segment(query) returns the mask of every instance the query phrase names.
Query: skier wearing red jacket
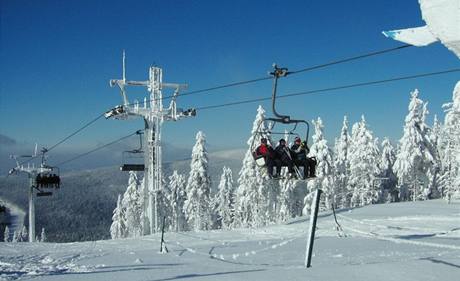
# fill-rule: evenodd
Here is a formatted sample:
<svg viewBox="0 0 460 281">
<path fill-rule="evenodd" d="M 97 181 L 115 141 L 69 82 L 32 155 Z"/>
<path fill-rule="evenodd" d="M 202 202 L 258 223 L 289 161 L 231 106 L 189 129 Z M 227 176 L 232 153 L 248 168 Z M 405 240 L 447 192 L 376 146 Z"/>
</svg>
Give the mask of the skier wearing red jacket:
<svg viewBox="0 0 460 281">
<path fill-rule="evenodd" d="M 275 152 L 271 145 L 268 142 L 266 138 L 261 138 L 261 143 L 257 148 L 255 152 L 255 158 L 258 158 L 263 157 L 265 161 L 265 163 L 267 167 L 268 173 L 271 178 L 273 177 L 275 178 L 279 177 L 279 171 L 281 170 L 281 166 L 279 162 L 280 161 L 275 161 Z M 277 167 L 275 176 L 274 174 L 273 176 L 274 165 L 275 166 Z"/>
</svg>

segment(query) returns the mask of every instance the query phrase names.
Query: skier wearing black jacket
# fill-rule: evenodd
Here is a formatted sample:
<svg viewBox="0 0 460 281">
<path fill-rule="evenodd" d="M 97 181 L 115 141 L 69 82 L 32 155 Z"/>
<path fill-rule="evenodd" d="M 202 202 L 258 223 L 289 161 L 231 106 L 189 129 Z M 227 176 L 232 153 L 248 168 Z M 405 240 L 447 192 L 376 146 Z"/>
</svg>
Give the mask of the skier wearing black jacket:
<svg viewBox="0 0 460 281">
<path fill-rule="evenodd" d="M 315 173 L 316 159 L 307 157 L 307 155 L 310 151 L 306 143 L 307 142 L 301 142 L 301 139 L 298 137 L 296 137 L 294 143 L 291 147 L 291 149 L 295 163 L 298 167 L 302 166 L 304 170 L 304 178 L 313 177 L 315 177 Z"/>
<path fill-rule="evenodd" d="M 293 174 L 294 172 L 294 167 L 293 169 L 294 163 L 292 159 L 290 149 L 286 146 L 286 142 L 284 139 L 280 139 L 278 146 L 275 149 L 276 156 L 277 160 L 281 163 L 281 166 L 287 166 L 288 168 L 289 173 Z"/>
</svg>

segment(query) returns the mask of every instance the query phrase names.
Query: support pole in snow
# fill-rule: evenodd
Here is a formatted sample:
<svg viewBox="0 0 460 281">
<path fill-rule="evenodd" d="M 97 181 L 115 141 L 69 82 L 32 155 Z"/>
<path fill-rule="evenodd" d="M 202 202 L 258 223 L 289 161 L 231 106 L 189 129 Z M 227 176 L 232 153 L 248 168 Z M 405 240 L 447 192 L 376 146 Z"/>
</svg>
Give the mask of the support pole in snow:
<svg viewBox="0 0 460 281">
<path fill-rule="evenodd" d="M 346 237 L 345 233 L 344 233 L 343 229 L 339 223 L 337 219 L 335 208 L 335 203 L 332 203 L 332 208 L 334 219 L 336 226 L 336 231 L 338 232 L 338 236 L 341 237 Z"/>
<path fill-rule="evenodd" d="M 34 186 L 34 179 L 33 177 L 29 175 L 30 186 L 29 187 L 29 242 L 34 242 L 35 238 L 35 211 L 34 194 L 34 190 L 33 192 Z"/>
<path fill-rule="evenodd" d="M 309 236 L 307 244 L 306 252 L 305 267 L 308 267 L 307 268 L 311 267 L 311 261 L 313 249 L 317 219 L 317 218 L 319 207 L 320 196 L 322 192 L 322 190 L 318 189 L 315 191 L 315 195 L 313 201 L 313 208 L 311 211 L 310 219 Z"/>
<path fill-rule="evenodd" d="M 164 238 L 165 222 L 165 218 L 166 218 L 164 215 L 163 220 L 162 231 L 161 238 L 160 249 L 160 253 L 168 253 L 168 250 L 165 244 Z"/>
</svg>

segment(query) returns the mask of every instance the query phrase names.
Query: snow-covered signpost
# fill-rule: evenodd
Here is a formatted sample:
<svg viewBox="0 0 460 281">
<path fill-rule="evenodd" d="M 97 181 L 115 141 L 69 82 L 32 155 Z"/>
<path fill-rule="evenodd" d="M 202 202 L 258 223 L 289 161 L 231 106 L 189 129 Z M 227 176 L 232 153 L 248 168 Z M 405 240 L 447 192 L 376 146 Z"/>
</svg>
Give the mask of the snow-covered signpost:
<svg viewBox="0 0 460 281">
<path fill-rule="evenodd" d="M 313 203 L 313 208 L 311 211 L 310 219 L 309 236 L 307 244 L 306 253 L 305 265 L 307 268 L 311 267 L 311 261 L 314 242 L 316 226 L 317 218 L 319 207 L 320 198 L 322 191 L 321 189 L 317 189 L 314 196 Z"/>
</svg>

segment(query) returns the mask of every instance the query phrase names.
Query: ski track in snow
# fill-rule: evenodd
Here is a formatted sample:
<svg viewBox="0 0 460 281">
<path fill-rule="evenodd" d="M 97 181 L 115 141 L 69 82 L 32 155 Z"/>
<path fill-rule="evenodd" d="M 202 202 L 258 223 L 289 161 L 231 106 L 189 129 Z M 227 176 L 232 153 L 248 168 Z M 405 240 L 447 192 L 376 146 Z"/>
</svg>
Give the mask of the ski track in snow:
<svg viewBox="0 0 460 281">
<path fill-rule="evenodd" d="M 272 244 L 263 248 L 255 250 L 249 250 L 242 252 L 233 253 L 227 254 L 215 254 L 211 253 L 214 248 L 213 246 L 208 253 L 199 251 L 195 249 L 187 247 L 181 243 L 176 241 L 176 245 L 180 246 L 183 249 L 190 253 L 199 255 L 223 261 L 233 260 L 236 261 L 240 257 L 247 257 L 251 255 L 256 255 L 266 251 L 272 250 L 287 245 L 295 240 L 304 237 L 294 238 L 281 241 L 283 242 Z M 252 263 L 252 264 L 245 263 L 243 264 L 250 265 L 261 265 L 257 264 Z M 167 245 L 173 246 L 173 244 L 169 244 Z M 262 265 L 267 265 L 266 263 Z"/>
<path fill-rule="evenodd" d="M 455 250 L 460 250 L 460 246 L 451 245 L 436 243 L 419 241 L 415 241 L 407 239 L 402 238 L 390 237 L 379 234 L 374 231 L 370 230 L 364 230 L 345 224 L 347 225 L 343 226 L 345 230 L 349 230 L 356 233 L 367 237 L 371 237 L 382 240 L 389 241 L 397 243 L 404 243 L 430 247 L 443 248 Z M 360 225 L 366 225 L 375 227 L 386 228 L 390 227 L 385 225 L 372 224 L 361 221 L 347 217 L 342 215 L 338 215 L 339 217 L 352 222 L 355 223 L 355 226 Z M 432 235 L 437 236 L 436 232 L 431 234 L 426 234 L 427 237 Z M 421 236 L 426 235 L 424 234 L 414 234 Z M 446 233 L 445 231 L 441 234 Z"/>
<path fill-rule="evenodd" d="M 95 268 L 94 266 L 80 265 L 78 261 L 92 257 L 95 257 L 99 255 L 77 254 L 58 256 L 54 251 L 50 253 L 38 254 L 30 254 L 18 255 L 3 262 L 4 257 L 0 257 L 0 280 L 13 280 L 22 278 L 60 274 L 71 273 L 93 272 Z M 13 245 L 18 243 L 10 243 Z"/>
</svg>

